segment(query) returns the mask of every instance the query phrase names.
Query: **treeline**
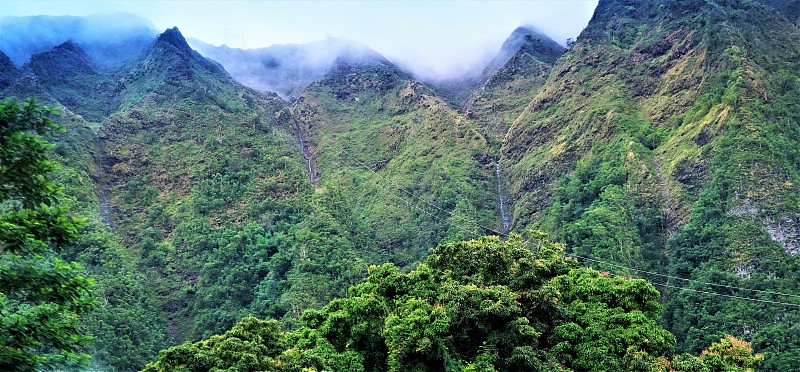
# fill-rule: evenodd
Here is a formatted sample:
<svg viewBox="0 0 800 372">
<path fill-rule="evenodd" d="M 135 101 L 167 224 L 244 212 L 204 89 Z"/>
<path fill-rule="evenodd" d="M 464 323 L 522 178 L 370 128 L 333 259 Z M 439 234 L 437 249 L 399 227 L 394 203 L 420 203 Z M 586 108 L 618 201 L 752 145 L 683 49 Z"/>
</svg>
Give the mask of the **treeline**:
<svg viewBox="0 0 800 372">
<path fill-rule="evenodd" d="M 533 245 L 515 234 L 506 242 L 494 236 L 440 245 L 430 251 L 428 259 L 406 274 L 391 263 L 371 267 L 367 279 L 349 289 L 349 296 L 333 300 L 319 310 L 309 309 L 301 315 L 299 328 L 283 332 L 278 321 L 246 317 L 225 333 L 194 343 L 186 343 L 162 351 L 156 361 L 147 365 L 145 371 L 255 370 L 270 371 L 334 370 L 339 371 L 454 371 L 565 370 L 707 371 L 752 370 L 764 357 L 754 353 L 748 342 L 728 336 L 713 344 L 698 357 L 687 354 L 673 355 L 676 337 L 657 324 L 659 292 L 645 280 L 623 278 L 579 266 L 577 262 L 563 255 L 564 246 L 548 241 L 543 233 L 535 233 Z"/>
</svg>

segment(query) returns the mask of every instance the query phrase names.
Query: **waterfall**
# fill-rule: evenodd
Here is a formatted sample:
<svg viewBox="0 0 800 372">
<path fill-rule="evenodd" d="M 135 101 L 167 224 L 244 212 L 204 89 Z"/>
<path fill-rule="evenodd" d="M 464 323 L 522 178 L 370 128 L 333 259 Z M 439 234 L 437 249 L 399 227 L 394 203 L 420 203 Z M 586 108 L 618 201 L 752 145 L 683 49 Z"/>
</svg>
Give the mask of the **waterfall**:
<svg viewBox="0 0 800 372">
<path fill-rule="evenodd" d="M 299 144 L 304 157 L 305 158 L 310 181 L 313 183 L 315 182 L 315 176 L 313 168 L 312 161 L 313 155 L 309 149 L 307 144 L 303 136 L 299 123 L 295 119 L 294 123 L 298 134 Z"/>
<path fill-rule="evenodd" d="M 106 177 L 104 166 L 105 160 L 103 150 L 103 144 L 97 132 L 93 132 L 96 146 L 96 150 L 95 160 L 97 167 L 96 181 L 97 185 L 97 194 L 99 201 L 100 213 L 100 217 L 103 223 L 107 225 L 112 232 L 113 230 L 110 217 L 110 189 Z"/>
<path fill-rule="evenodd" d="M 502 190 L 501 171 L 499 161 L 496 165 L 496 172 L 497 185 L 498 199 L 500 215 L 503 227 L 503 233 L 508 232 L 510 225 L 510 220 L 507 214 L 506 207 L 506 200 Z"/>
</svg>

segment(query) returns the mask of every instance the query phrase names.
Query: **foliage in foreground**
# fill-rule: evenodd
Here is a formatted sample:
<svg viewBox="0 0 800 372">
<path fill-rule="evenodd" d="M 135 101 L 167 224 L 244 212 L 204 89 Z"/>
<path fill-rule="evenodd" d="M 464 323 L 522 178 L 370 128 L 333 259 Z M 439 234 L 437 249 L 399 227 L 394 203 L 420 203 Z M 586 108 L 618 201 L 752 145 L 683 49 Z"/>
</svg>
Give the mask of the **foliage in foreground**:
<svg viewBox="0 0 800 372">
<path fill-rule="evenodd" d="M 519 235 L 504 242 L 495 236 L 441 245 L 431 250 L 428 260 L 407 274 L 391 264 L 371 267 L 367 280 L 352 287 L 348 298 L 335 299 L 319 310 L 306 310 L 301 318 L 302 328 L 282 333 L 277 321 L 246 317 L 226 333 L 195 343 L 185 343 L 161 352 L 158 359 L 146 367 L 145 371 L 240 370 L 294 371 L 309 370 L 361 371 L 403 371 L 608 370 L 697 371 L 748 370 L 759 363 L 761 355 L 753 356 L 748 343 L 729 337 L 714 345 L 699 358 L 684 354 L 668 360 L 676 341 L 674 336 L 657 324 L 659 292 L 644 280 L 618 278 L 590 269 L 578 267 L 576 262 L 562 256 L 564 246 L 540 239 L 535 253 L 528 249 Z"/>
<path fill-rule="evenodd" d="M 40 366 L 73 365 L 85 362 L 89 356 L 81 352 L 90 338 L 80 327 L 79 317 L 95 306 L 91 297 L 92 281 L 80 275 L 82 269 L 78 264 L 65 262 L 56 257 L 56 251 L 76 241 L 83 221 L 69 217 L 66 210 L 60 206 L 61 189 L 46 176 L 56 167 L 47 158 L 47 152 L 51 145 L 41 137 L 61 129 L 47 118 L 53 111 L 30 100 L 22 104 L 12 100 L 0 101 L 0 371 L 33 370 Z"/>
</svg>

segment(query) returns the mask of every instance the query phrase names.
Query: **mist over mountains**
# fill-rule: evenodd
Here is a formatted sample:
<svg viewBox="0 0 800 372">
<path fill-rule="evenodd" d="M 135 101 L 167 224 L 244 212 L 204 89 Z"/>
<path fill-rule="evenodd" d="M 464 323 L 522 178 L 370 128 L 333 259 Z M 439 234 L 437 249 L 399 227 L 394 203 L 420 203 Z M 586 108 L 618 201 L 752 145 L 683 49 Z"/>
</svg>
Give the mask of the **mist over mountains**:
<svg viewBox="0 0 800 372">
<path fill-rule="evenodd" d="M 17 67 L 21 67 L 33 54 L 43 52 L 70 40 L 82 46 L 84 50 L 92 59 L 98 68 L 108 70 L 116 68 L 135 59 L 158 33 L 150 21 L 131 14 L 121 13 L 119 14 L 103 14 L 84 17 L 68 16 L 43 16 L 21 17 L 7 16 L 0 18 L 0 50 L 8 56 Z"/>
<path fill-rule="evenodd" d="M 219 62 L 242 84 L 261 91 L 275 92 L 285 99 L 293 99 L 310 83 L 322 77 L 336 59 L 342 57 L 355 57 L 378 54 L 366 46 L 357 42 L 336 38 L 329 38 L 325 40 L 307 44 L 274 45 L 266 48 L 250 49 L 240 49 L 224 46 L 214 46 L 195 39 L 190 39 L 190 45 L 204 55 Z"/>
<path fill-rule="evenodd" d="M 46 51 L 67 41 L 72 41 L 79 45 L 92 60 L 93 66 L 101 70 L 112 70 L 139 57 L 157 33 L 150 21 L 131 14 L 121 13 L 83 17 L 65 16 L 3 17 L 0 23 L 0 48 L 12 61 L 18 69 L 34 54 Z M 338 57 L 353 57 L 370 54 L 379 54 L 367 46 L 356 41 L 332 37 L 306 44 L 285 44 L 253 49 L 232 48 L 226 45 L 215 46 L 198 39 L 188 37 L 189 44 L 202 54 L 222 64 L 231 75 L 244 85 L 263 92 L 273 92 L 285 99 L 294 99 L 308 84 L 321 77 Z M 558 44 L 543 35 L 530 26 L 518 28 L 499 50 L 495 57 L 468 68 L 460 67 L 461 72 L 444 76 L 426 75 L 418 78 L 434 87 L 455 105 L 463 104 L 467 92 L 505 63 L 522 43 L 524 37 L 531 35 L 542 37 L 553 44 L 548 48 L 558 48 Z M 420 67 L 398 65 L 410 73 Z"/>
<path fill-rule="evenodd" d="M 61 166 L 52 176 L 65 187 L 64 205 L 89 222 L 80 241 L 58 253 L 64 260 L 80 262 L 97 284 L 98 308 L 83 322 L 96 338 L 91 367 L 106 370 L 156 370 L 179 366 L 254 369 L 380 370 L 511 369 L 523 362 L 527 370 L 721 370 L 757 366 L 771 372 L 800 367 L 800 291 L 800 28 L 796 25 L 800 0 L 647 1 L 601 0 L 585 31 L 567 48 L 528 25 L 515 29 L 486 64 L 452 80 L 424 80 L 361 43 L 342 39 L 242 50 L 186 38 L 177 27 L 155 32 L 145 19 L 129 16 L 3 18 L 0 45 L 0 93 L 4 97 L 33 98 L 62 110 L 56 120 L 67 132 L 53 136 L 52 159 Z"/>
</svg>

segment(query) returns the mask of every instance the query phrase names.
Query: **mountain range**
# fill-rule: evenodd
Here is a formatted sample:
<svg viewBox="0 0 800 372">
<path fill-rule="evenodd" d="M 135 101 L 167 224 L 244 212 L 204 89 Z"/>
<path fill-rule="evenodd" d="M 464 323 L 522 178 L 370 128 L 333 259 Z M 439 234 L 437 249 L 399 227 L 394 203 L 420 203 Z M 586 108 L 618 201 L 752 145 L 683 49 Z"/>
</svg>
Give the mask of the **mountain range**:
<svg viewBox="0 0 800 372">
<path fill-rule="evenodd" d="M 32 98 L 61 109 L 56 120 L 68 130 L 54 139 L 53 158 L 62 166 L 53 176 L 66 187 L 66 204 L 90 221 L 81 242 L 63 253 L 66 259 L 81 262 L 96 280 L 101 305 L 85 323 L 96 337 L 94 367 L 115 370 L 140 369 L 163 348 L 225 332 L 248 315 L 278 319 L 287 330 L 299 327 L 302 310 L 320 308 L 366 277 L 368 266 L 388 262 L 410 273 L 425 260 L 431 247 L 486 235 L 530 234 L 534 228 L 567 245 L 566 255 L 610 275 L 645 278 L 660 290 L 660 324 L 676 336 L 675 352 L 696 353 L 728 334 L 750 341 L 756 352 L 764 353 L 763 370 L 789 370 L 800 366 L 800 316 L 796 312 L 800 269 L 800 46 L 800 0 L 629 1 L 601 0 L 585 31 L 566 49 L 529 25 L 515 30 L 480 75 L 443 83 L 420 81 L 364 44 L 332 38 L 316 43 L 243 50 L 185 39 L 176 27 L 157 34 L 142 18 L 110 23 L 111 16 L 3 18 L 3 33 L 26 37 L 0 39 L 0 91 L 3 97 Z M 108 27 L 113 38 L 92 38 L 86 28 Z M 25 30 L 57 29 L 63 40 Z"/>
</svg>

